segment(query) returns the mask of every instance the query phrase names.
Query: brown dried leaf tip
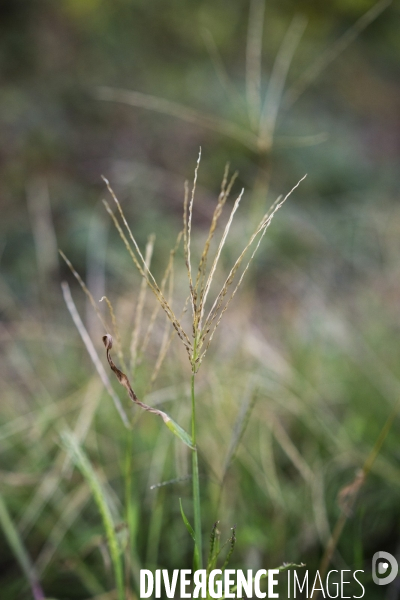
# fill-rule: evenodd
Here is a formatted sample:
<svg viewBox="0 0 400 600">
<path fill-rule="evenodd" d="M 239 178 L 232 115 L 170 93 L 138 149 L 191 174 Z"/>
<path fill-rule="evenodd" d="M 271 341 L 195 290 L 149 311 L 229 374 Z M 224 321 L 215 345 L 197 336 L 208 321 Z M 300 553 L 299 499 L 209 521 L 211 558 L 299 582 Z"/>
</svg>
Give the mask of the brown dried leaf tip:
<svg viewBox="0 0 400 600">
<path fill-rule="evenodd" d="M 110 352 L 113 346 L 113 340 L 111 334 L 106 334 L 101 338 L 106 349 L 107 359 L 111 369 L 115 374 L 120 384 L 126 389 L 129 396 L 133 402 L 144 410 L 153 414 L 160 416 L 167 427 L 188 446 L 193 449 L 194 448 L 190 436 L 185 430 L 163 411 L 153 408 L 140 401 L 132 388 L 128 378 L 114 363 L 111 357 Z"/>
<path fill-rule="evenodd" d="M 102 337 L 102 340 L 107 351 L 108 352 L 111 348 L 112 350 L 112 342 L 113 344 L 112 336 L 109 334 L 107 334 Z"/>
</svg>

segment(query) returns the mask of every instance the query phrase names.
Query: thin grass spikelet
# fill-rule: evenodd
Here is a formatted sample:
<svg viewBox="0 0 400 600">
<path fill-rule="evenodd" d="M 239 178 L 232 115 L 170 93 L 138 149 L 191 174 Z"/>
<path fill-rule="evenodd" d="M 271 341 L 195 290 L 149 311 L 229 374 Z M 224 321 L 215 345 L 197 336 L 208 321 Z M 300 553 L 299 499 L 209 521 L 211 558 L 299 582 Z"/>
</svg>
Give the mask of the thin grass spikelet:
<svg viewBox="0 0 400 600">
<path fill-rule="evenodd" d="M 136 255 L 134 250 L 133 250 L 118 221 L 107 202 L 103 201 L 107 211 L 113 221 L 116 228 L 128 251 L 135 266 L 141 275 L 147 282 L 151 290 L 160 304 L 185 347 L 190 357 L 192 343 L 190 340 L 166 299 L 162 291 L 156 282 L 154 277 L 146 264 L 145 260 L 140 252 L 136 241 L 130 229 L 124 215 L 123 220 L 130 237 L 134 244 L 134 248 L 138 250 Z M 118 203 L 120 213 L 123 215 L 122 209 Z M 114 193 L 112 192 L 113 198 L 118 202 Z M 110 190 L 112 188 L 108 185 Z"/>
<path fill-rule="evenodd" d="M 207 269 L 212 241 L 216 233 L 220 216 L 232 190 L 238 173 L 234 173 L 229 179 L 229 164 L 225 169 L 220 191 L 197 268 L 193 270 L 191 242 L 194 200 L 201 158 L 200 148 L 195 170 L 191 193 L 187 181 L 184 186 L 183 217 L 183 231 L 178 237 L 177 248 L 182 234 L 184 254 L 189 286 L 189 298 L 192 310 L 192 334 L 187 333 L 172 308 L 172 291 L 166 299 L 165 290 L 167 279 L 171 277 L 173 261 L 176 249 L 172 253 L 160 287 L 149 267 L 149 261 L 144 258 L 129 226 L 121 206 L 107 179 L 102 177 L 116 205 L 124 227 L 128 235 L 126 236 L 117 218 L 106 201 L 103 202 L 138 271 L 143 278 L 143 284 L 149 286 L 186 349 L 193 373 L 197 372 L 223 316 L 242 283 L 245 275 L 261 244 L 262 240 L 276 213 L 303 180 L 305 176 L 283 197 L 278 197 L 269 210 L 262 218 L 237 258 L 213 302 L 209 303 L 209 296 L 223 250 L 230 232 L 235 215 L 238 210 L 245 191 L 241 190 L 234 203 L 216 250 L 209 269 Z M 239 274 L 244 258 L 251 251 L 250 257 Z M 153 326 L 157 312 L 155 310 L 150 322 L 150 330 Z M 165 356 L 166 339 L 164 336 L 163 350 L 158 357 Z M 238 279 L 229 295 L 229 290 L 234 283 L 237 275 Z M 148 337 L 146 333 L 144 346 L 148 345 Z"/>
</svg>

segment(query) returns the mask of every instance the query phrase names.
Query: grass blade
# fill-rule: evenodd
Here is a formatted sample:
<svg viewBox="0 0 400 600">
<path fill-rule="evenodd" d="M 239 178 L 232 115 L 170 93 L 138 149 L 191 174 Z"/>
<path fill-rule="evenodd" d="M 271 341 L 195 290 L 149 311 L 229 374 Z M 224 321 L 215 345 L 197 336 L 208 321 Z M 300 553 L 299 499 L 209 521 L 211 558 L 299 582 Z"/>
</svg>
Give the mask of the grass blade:
<svg viewBox="0 0 400 600">
<path fill-rule="evenodd" d="M 62 290 L 65 302 L 77 329 L 88 351 L 90 357 L 104 385 L 114 402 L 115 407 L 120 415 L 125 427 L 130 428 L 129 420 L 123 409 L 119 399 L 112 388 L 110 381 L 100 360 L 95 349 L 92 341 L 80 317 L 72 298 L 68 284 L 65 282 L 61 282 Z"/>
<path fill-rule="evenodd" d="M 250 6 L 246 52 L 246 97 L 250 122 L 254 130 L 257 130 L 261 107 L 261 81 L 262 59 L 262 47 L 264 23 L 265 4 L 265 0 L 252 0 Z"/>
<path fill-rule="evenodd" d="M 120 89 L 115 89 L 108 87 L 100 87 L 98 94 L 99 99 L 118 102 L 168 115 L 207 129 L 214 131 L 243 143 L 245 146 L 253 151 L 257 149 L 257 140 L 256 136 L 234 123 L 212 115 L 201 113 L 188 107 L 172 101 L 139 92 Z"/>
<path fill-rule="evenodd" d="M 17 560 L 29 583 L 33 596 L 35 600 L 44 600 L 45 596 L 43 592 L 31 561 L 8 511 L 7 507 L 1 494 L 0 495 L 0 524 L 3 530 L 5 536 L 9 544 L 12 549 Z"/>
<path fill-rule="evenodd" d="M 327 66 L 337 58 L 361 33 L 365 28 L 378 18 L 381 13 L 391 4 L 391 0 L 382 0 L 375 4 L 372 8 L 362 15 L 355 24 L 351 27 L 329 48 L 324 52 L 321 53 L 305 72 L 287 91 L 284 98 L 284 108 L 287 109 L 291 107 Z"/>
<path fill-rule="evenodd" d="M 194 449 L 192 442 L 191 436 L 177 423 L 167 415 L 164 413 L 165 416 L 163 418 L 164 422 L 169 429 L 175 435 L 189 447 L 189 448 Z"/>
<path fill-rule="evenodd" d="M 285 36 L 276 58 L 270 78 L 262 112 L 260 121 L 259 142 L 262 149 L 269 150 L 272 146 L 277 119 L 287 75 L 296 49 L 307 24 L 305 17 L 298 15 L 293 19 Z"/>
<path fill-rule="evenodd" d="M 199 558 L 198 547 L 196 543 L 195 533 L 186 516 L 183 509 L 181 498 L 179 499 L 181 515 L 184 523 L 195 544 L 194 557 L 194 570 L 197 570 L 199 567 Z"/>
<path fill-rule="evenodd" d="M 179 499 L 181 515 L 184 523 L 189 533 L 194 541 L 195 541 L 195 533 L 186 516 L 183 509 L 181 498 Z"/>
<path fill-rule="evenodd" d="M 62 434 L 62 440 L 66 450 L 86 480 L 90 487 L 95 501 L 102 518 L 110 552 L 118 594 L 118 600 L 124 600 L 125 596 L 124 592 L 123 573 L 120 548 L 118 542 L 113 519 L 104 492 L 97 476 L 89 460 L 86 455 L 78 444 L 72 433 L 65 431 Z"/>
<path fill-rule="evenodd" d="M 59 250 L 59 253 L 67 265 L 78 282 L 89 301 L 95 312 L 105 331 L 109 331 L 109 327 L 104 319 L 99 309 L 98 305 L 94 299 L 93 296 L 89 290 L 79 274 L 73 266 L 62 250 Z"/>
</svg>

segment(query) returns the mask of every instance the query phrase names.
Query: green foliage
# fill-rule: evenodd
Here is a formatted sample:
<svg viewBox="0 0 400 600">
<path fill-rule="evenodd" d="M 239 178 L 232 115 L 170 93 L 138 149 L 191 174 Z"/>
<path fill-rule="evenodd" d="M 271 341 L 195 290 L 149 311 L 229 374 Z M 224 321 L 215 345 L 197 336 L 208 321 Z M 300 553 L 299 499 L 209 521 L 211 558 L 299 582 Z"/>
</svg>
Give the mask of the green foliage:
<svg viewBox="0 0 400 600">
<path fill-rule="evenodd" d="M 398 110 L 397 88 L 393 85 L 400 49 L 395 7 L 389 7 L 327 66 L 289 109 L 284 97 L 335 45 L 373 3 L 339 0 L 330 4 L 274 1 L 265 6 L 260 92 L 278 110 L 271 149 L 257 147 L 257 128 L 252 123 L 246 105 L 246 54 L 249 2 L 187 2 L 169 0 L 160 4 L 136 0 L 15 3 L 1 10 L 1 196 L 6 200 L 1 226 L 2 400 L 0 413 L 1 473 L 0 518 L 5 544 L 0 544 L 2 600 L 26 596 L 39 588 L 58 600 L 101 596 L 116 588 L 136 599 L 139 568 L 182 568 L 193 564 L 193 542 L 184 527 L 196 521 L 191 502 L 190 459 L 198 460 L 203 532 L 218 520 L 223 533 L 237 524 L 237 542 L 229 559 L 233 568 L 245 565 L 271 567 L 288 560 L 318 568 L 331 532 L 352 497 L 355 501 L 338 540 L 339 557 L 350 567 L 369 569 L 372 554 L 383 547 L 394 552 L 399 540 L 398 415 L 356 496 L 357 478 L 400 396 L 400 353 L 398 344 L 398 223 L 400 217 L 393 191 L 399 187 L 394 125 Z M 133 389 L 149 406 L 160 406 L 175 418 L 166 423 L 130 404 L 112 378 L 107 392 L 63 304 L 59 283 L 71 274 L 57 261 L 57 245 L 85 277 L 96 303 L 105 294 L 104 281 L 120 328 L 121 352 L 128 356 L 135 327 L 141 343 L 156 306 L 147 295 L 140 306 L 141 280 L 103 217 L 101 173 L 114 185 L 139 244 L 143 249 L 152 230 L 158 233 L 152 263 L 159 282 L 181 225 L 182 181 L 192 174 L 197 148 L 204 147 L 197 202 L 193 213 L 192 258 L 200 259 L 218 185 L 225 163 L 240 171 L 234 192 L 246 190 L 214 281 L 218 290 L 255 224 L 275 197 L 271 191 L 289 189 L 305 172 L 309 176 L 263 241 L 244 286 L 242 299 L 235 298 L 196 378 L 196 445 L 200 453 L 193 453 L 190 435 L 190 390 L 183 384 L 190 376 L 186 352 L 170 339 L 169 324 L 157 312 L 151 338 L 134 365 L 127 364 Z M 182 114 L 173 119 L 164 112 L 98 100 L 99 86 L 123 88 L 176 103 Z M 309 20 L 288 69 L 281 96 L 278 79 L 269 87 L 277 53 L 298 10 Z M 108 369 L 101 344 L 101 331 L 79 290 L 70 283 L 81 319 L 103 367 Z M 172 276 L 176 293 L 164 292 L 178 314 L 185 287 L 184 259 L 179 249 Z M 233 536 L 222 552 L 216 523 L 211 534 L 207 569 L 222 565 L 233 548 Z M 119 397 L 132 429 L 126 430 L 111 398 Z M 158 372 L 155 371 L 161 348 L 170 348 Z M 368 599 L 381 598 L 374 586 L 367 584 Z M 64 446 L 59 446 L 60 434 L 72 430 Z M 186 331 L 191 331 L 187 313 L 181 313 Z M 190 123 L 179 117 L 196 115 Z"/>
<path fill-rule="evenodd" d="M 116 529 L 106 497 L 96 474 L 88 459 L 78 444 L 74 436 L 67 431 L 62 433 L 62 440 L 68 454 L 82 473 L 89 485 L 98 509 L 101 515 L 109 547 L 114 570 L 116 587 L 118 591 L 118 599 L 123 600 L 125 596 L 123 582 L 123 573 L 121 559 L 121 549 L 116 536 Z"/>
</svg>

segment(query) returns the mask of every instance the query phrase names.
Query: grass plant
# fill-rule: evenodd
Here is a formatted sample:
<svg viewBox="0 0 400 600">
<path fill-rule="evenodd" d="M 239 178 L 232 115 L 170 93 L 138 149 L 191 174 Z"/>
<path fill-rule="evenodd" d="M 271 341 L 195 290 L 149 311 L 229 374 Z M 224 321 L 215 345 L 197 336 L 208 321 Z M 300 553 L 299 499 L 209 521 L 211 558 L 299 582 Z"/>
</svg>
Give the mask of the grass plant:
<svg viewBox="0 0 400 600">
<path fill-rule="evenodd" d="M 213 258 L 209 261 L 209 253 L 219 220 L 236 178 L 236 173 L 229 179 L 229 166 L 226 167 L 220 192 L 197 268 L 192 271 L 192 227 L 193 207 L 201 157 L 201 149 L 198 157 L 191 193 L 186 181 L 183 208 L 183 232 L 178 237 L 178 241 L 183 237 L 184 255 L 188 280 L 189 294 L 184 306 L 191 305 L 191 332 L 186 332 L 183 324 L 174 311 L 163 290 L 169 266 L 160 287 L 156 281 L 128 224 L 121 206 L 107 179 L 103 177 L 127 233 L 126 235 L 108 203 L 104 201 L 105 206 L 136 268 L 153 293 L 183 345 L 189 358 L 191 373 L 191 435 L 187 432 L 167 414 L 142 402 L 134 391 L 127 375 L 115 365 L 110 352 L 113 346 L 112 336 L 107 332 L 103 337 L 108 363 L 120 383 L 126 390 L 131 401 L 147 412 L 160 416 L 167 427 L 192 451 L 192 494 L 194 525 L 193 530 L 180 504 L 182 518 L 195 544 L 193 564 L 195 569 L 203 569 L 203 556 L 201 507 L 197 435 L 195 378 L 222 318 L 230 303 L 236 294 L 270 224 L 277 211 L 300 184 L 304 177 L 283 197 L 279 197 L 259 222 L 255 230 L 236 259 L 214 301 L 210 302 L 208 298 L 216 271 L 237 210 L 244 192 L 243 188 L 235 201 Z M 62 254 L 96 311 L 103 327 L 105 323 L 87 287 L 66 257 Z M 93 344 L 81 334 L 96 366 L 98 358 L 94 353 Z M 114 310 L 108 299 L 113 330 L 118 331 Z M 78 328 L 82 332 L 83 325 L 70 305 L 70 311 Z M 113 400 L 125 424 L 127 420 L 120 402 Z M 136 341 L 131 350 L 131 364 L 134 363 L 137 347 Z M 64 283 L 64 295 L 68 305 L 72 304 L 67 291 Z M 233 535 L 227 562 L 234 548 L 235 533 Z M 108 385 L 101 368 L 97 366 L 97 370 Z M 125 365 L 120 342 L 120 357 Z M 142 302 L 138 302 L 138 312 L 141 313 Z M 246 254 L 250 255 L 241 270 Z M 133 340 L 138 339 L 134 329 Z M 176 249 L 172 249 L 171 256 L 175 255 Z"/>
</svg>

